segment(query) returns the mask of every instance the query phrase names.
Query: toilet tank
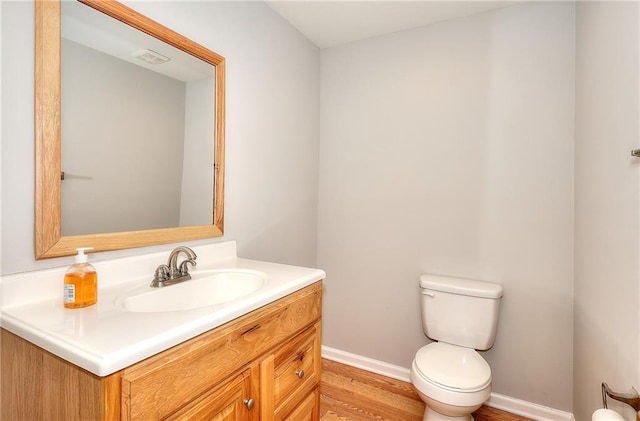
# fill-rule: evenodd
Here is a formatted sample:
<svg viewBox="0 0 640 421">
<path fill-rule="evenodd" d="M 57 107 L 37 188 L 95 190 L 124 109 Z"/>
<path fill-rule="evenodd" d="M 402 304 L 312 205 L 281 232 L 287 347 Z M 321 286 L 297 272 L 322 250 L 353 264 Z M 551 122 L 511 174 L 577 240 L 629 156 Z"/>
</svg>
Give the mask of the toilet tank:
<svg viewBox="0 0 640 421">
<path fill-rule="evenodd" d="M 500 303 L 503 292 L 502 286 L 495 283 L 435 275 L 422 275 L 420 278 L 422 323 L 425 334 L 431 339 L 437 341 L 479 350 L 486 350 L 493 346 L 497 330 Z"/>
</svg>

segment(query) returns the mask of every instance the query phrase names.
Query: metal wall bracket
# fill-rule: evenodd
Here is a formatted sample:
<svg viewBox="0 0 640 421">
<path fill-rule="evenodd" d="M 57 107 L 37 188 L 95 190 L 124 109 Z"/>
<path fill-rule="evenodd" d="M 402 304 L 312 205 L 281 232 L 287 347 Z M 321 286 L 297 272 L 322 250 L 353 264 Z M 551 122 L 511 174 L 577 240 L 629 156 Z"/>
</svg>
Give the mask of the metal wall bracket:
<svg viewBox="0 0 640 421">
<path fill-rule="evenodd" d="M 604 408 L 607 408 L 607 397 L 611 398 L 618 401 L 622 402 L 632 407 L 636 411 L 640 411 L 640 396 L 633 386 L 630 393 L 623 393 L 615 392 L 610 389 L 607 384 L 603 382 L 602 385 L 602 392 L 603 402 Z"/>
</svg>

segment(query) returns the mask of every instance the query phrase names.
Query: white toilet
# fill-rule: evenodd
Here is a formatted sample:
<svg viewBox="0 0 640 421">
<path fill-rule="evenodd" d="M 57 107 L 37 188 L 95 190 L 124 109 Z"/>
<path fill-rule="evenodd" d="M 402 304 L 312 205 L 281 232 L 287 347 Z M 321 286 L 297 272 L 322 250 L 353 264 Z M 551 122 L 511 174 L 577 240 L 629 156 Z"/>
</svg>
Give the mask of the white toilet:
<svg viewBox="0 0 640 421">
<path fill-rule="evenodd" d="M 491 370 L 488 364 L 475 350 L 487 350 L 493 345 L 497 329 L 500 300 L 503 293 L 502 285 L 493 283 L 433 275 L 422 275 L 420 279 L 422 319 L 424 332 L 430 339 L 437 341 L 423 347 L 416 353 L 411 370 L 411 381 L 426 404 L 423 421 L 469 421 L 474 418 L 470 414 L 477 409 L 489 398 L 491 391 Z"/>
</svg>

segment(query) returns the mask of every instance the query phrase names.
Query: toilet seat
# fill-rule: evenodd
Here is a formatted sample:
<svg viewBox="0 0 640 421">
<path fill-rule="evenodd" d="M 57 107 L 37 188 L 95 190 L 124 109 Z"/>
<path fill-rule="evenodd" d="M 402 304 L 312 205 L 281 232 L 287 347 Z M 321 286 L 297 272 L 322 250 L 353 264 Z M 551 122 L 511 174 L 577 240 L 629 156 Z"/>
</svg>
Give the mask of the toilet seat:
<svg viewBox="0 0 640 421">
<path fill-rule="evenodd" d="M 475 350 L 438 342 L 434 342 L 420 349 L 413 360 L 410 372 L 411 381 L 421 398 L 429 405 L 433 405 L 433 401 L 456 407 L 470 407 L 469 414 L 491 396 L 491 373 L 488 364 Z"/>
<path fill-rule="evenodd" d="M 466 393 L 471 393 L 483 390 L 491 384 L 491 371 L 488 364 L 475 350 L 439 342 L 435 342 L 421 348 L 416 354 L 413 365 L 418 374 L 425 380 L 439 387 L 453 392 Z"/>
</svg>

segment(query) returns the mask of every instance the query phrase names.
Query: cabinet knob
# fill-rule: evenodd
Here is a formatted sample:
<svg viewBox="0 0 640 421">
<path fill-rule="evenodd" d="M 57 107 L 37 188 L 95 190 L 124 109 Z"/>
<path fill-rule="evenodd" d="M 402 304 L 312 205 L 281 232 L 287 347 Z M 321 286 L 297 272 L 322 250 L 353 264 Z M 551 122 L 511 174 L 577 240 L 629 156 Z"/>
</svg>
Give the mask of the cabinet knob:
<svg viewBox="0 0 640 421">
<path fill-rule="evenodd" d="M 250 410 L 254 407 L 255 403 L 255 400 L 252 398 L 245 398 L 243 402 L 246 407 Z"/>
<path fill-rule="evenodd" d="M 304 370 L 300 369 L 300 370 L 295 371 L 295 375 L 299 378 L 303 378 L 305 373 L 304 374 Z"/>
</svg>

